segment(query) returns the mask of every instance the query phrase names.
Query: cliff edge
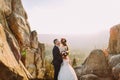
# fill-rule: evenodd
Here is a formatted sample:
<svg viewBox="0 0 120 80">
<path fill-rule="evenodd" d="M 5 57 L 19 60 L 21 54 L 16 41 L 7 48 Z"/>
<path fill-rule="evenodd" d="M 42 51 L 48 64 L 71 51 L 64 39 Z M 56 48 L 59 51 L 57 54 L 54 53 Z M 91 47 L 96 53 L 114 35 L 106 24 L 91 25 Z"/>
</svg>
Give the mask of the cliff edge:
<svg viewBox="0 0 120 80">
<path fill-rule="evenodd" d="M 42 69 L 44 65 L 44 48 L 45 50 L 44 44 L 43 44 L 39 42 L 37 36 L 37 32 L 35 31 L 31 31 L 30 26 L 27 20 L 28 18 L 26 13 L 22 5 L 22 4 L 21 0 L 0 0 L 1 5 L 0 6 L 0 79 L 3 80 L 28 80 L 31 78 L 43 78 L 44 74 L 44 72 Z"/>
</svg>

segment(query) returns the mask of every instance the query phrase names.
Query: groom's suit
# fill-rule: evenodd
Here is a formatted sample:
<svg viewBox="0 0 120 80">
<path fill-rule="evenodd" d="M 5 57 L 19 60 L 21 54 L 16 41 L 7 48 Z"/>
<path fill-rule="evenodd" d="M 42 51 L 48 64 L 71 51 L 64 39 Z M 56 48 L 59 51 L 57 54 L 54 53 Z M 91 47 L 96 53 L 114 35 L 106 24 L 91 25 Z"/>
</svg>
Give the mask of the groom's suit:
<svg viewBox="0 0 120 80">
<path fill-rule="evenodd" d="M 54 66 L 54 80 L 58 80 L 57 77 L 58 79 L 58 74 L 60 70 L 61 64 L 63 61 L 62 56 L 61 56 L 59 48 L 56 46 L 54 46 L 52 53 L 53 51 L 53 61 L 52 62 Z"/>
</svg>

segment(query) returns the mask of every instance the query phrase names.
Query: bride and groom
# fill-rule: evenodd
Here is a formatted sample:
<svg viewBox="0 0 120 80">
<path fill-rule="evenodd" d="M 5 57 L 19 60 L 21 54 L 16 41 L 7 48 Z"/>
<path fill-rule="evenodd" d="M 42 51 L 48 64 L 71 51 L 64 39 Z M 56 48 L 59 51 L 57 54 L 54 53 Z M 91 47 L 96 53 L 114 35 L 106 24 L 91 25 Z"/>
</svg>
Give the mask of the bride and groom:
<svg viewBox="0 0 120 80">
<path fill-rule="evenodd" d="M 68 47 L 66 41 L 67 43 L 66 39 L 62 38 L 61 41 L 61 42 L 57 39 L 54 40 L 54 45 L 55 45 L 53 49 L 53 61 L 52 62 L 54 66 L 54 80 L 78 80 L 75 72 L 71 65 L 69 64 L 69 60 L 68 53 L 69 55 Z"/>
</svg>

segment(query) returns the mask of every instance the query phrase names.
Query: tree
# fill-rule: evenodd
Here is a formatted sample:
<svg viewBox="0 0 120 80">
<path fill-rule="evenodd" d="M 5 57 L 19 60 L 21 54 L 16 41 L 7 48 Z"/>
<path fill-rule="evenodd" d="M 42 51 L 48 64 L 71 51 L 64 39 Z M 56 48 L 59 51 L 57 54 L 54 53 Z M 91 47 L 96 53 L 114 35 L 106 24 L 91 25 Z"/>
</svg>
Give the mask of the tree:
<svg viewBox="0 0 120 80">
<path fill-rule="evenodd" d="M 77 62 L 75 56 L 72 63 L 73 68 L 74 67 L 77 66 Z"/>
</svg>

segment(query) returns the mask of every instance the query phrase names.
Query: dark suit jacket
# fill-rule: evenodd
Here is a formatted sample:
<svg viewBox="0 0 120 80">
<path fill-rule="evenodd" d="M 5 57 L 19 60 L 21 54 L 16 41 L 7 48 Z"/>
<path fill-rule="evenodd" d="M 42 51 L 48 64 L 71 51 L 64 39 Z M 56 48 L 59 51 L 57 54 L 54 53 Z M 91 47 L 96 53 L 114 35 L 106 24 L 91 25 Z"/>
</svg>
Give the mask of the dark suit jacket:
<svg viewBox="0 0 120 80">
<path fill-rule="evenodd" d="M 52 52 L 53 54 L 53 62 L 52 60 L 53 65 L 57 65 L 55 66 L 59 65 L 57 66 L 61 65 L 62 61 L 63 62 L 62 56 L 61 56 L 59 48 L 56 46 L 55 45 Z"/>
</svg>

